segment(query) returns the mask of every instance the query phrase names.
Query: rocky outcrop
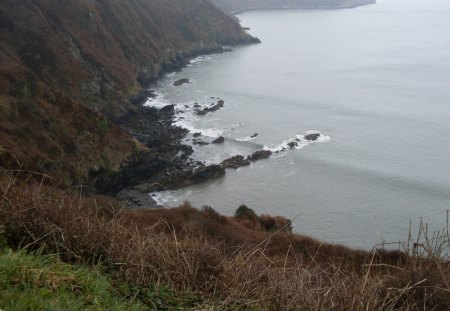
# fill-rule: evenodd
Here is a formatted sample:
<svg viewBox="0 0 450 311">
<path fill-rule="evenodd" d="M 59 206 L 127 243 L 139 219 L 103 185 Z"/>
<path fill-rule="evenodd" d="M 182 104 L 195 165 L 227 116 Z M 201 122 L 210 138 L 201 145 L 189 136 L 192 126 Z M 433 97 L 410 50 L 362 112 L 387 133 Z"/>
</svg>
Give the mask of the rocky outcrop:
<svg viewBox="0 0 450 311">
<path fill-rule="evenodd" d="M 202 116 L 206 115 L 208 113 L 216 111 L 224 107 L 224 102 L 223 100 L 219 100 L 216 104 L 212 104 L 212 106 L 211 107 L 207 107 L 201 110 L 197 110 L 197 115 Z"/>
<path fill-rule="evenodd" d="M 255 162 L 264 159 L 269 158 L 273 153 L 272 151 L 268 150 L 258 150 L 248 157 L 248 159 L 253 162 Z"/>
<path fill-rule="evenodd" d="M 225 140 L 223 136 L 221 136 L 216 139 L 212 141 L 212 144 L 223 144 Z"/>
<path fill-rule="evenodd" d="M 173 86 L 178 86 L 185 85 L 190 83 L 190 79 L 186 78 L 184 78 L 176 80 L 173 84 Z"/>
<path fill-rule="evenodd" d="M 223 161 L 221 164 L 223 168 L 231 168 L 236 169 L 241 167 L 250 165 L 251 163 L 251 161 L 247 158 L 241 155 L 237 155 Z"/>
<path fill-rule="evenodd" d="M 208 0 L 226 12 L 234 14 L 244 12 L 244 11 L 266 9 L 327 9 L 348 8 L 352 8 L 364 5 L 372 4 L 376 3 L 376 0 Z"/>
<path fill-rule="evenodd" d="M 288 144 L 289 148 L 292 149 L 296 149 L 294 148 L 298 146 L 298 142 L 294 141 L 289 143 Z"/>
<path fill-rule="evenodd" d="M 271 156 L 273 152 L 269 150 L 259 150 L 250 155 L 246 157 L 242 155 L 237 155 L 222 161 L 221 166 L 224 168 L 231 168 L 235 169 L 239 168 L 243 166 L 247 166 L 254 162 L 264 159 L 266 159 Z"/>
<path fill-rule="evenodd" d="M 315 141 L 322 135 L 319 133 L 311 133 L 313 134 L 308 134 L 304 136 L 305 139 L 311 141 Z"/>
</svg>

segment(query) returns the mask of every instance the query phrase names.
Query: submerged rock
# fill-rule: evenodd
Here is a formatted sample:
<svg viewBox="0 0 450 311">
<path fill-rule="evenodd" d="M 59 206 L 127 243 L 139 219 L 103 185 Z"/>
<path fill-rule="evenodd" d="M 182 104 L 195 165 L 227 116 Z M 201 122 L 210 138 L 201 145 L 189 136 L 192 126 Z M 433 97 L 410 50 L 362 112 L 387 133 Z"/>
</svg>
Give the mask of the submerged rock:
<svg viewBox="0 0 450 311">
<path fill-rule="evenodd" d="M 185 85 L 190 83 L 190 80 L 187 78 L 184 78 L 176 80 L 173 84 L 173 86 L 178 86 Z"/>
<path fill-rule="evenodd" d="M 256 133 L 252 135 L 251 134 L 250 138 L 254 138 L 258 136 L 258 133 Z"/>
</svg>

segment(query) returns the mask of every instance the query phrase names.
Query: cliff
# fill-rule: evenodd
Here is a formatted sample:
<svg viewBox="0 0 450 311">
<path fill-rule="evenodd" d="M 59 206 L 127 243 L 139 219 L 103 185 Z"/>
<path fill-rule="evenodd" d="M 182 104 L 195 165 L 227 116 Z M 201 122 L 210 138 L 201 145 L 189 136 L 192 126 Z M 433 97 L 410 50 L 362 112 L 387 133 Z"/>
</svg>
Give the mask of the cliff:
<svg viewBox="0 0 450 311">
<path fill-rule="evenodd" d="M 63 179 L 67 185 L 88 182 L 99 171 L 117 171 L 132 159 L 144 153 L 150 160 L 156 154 L 135 141 L 132 136 L 113 121 L 137 109 L 134 101 L 128 99 L 158 79 L 165 72 L 180 69 L 189 58 L 204 53 L 221 51 L 223 45 L 233 45 L 251 43 L 257 41 L 246 33 L 234 19 L 226 15 L 206 0 L 130 0 L 126 1 L 116 0 L 1 0 L 0 5 L 0 116 L 0 167 L 8 168 L 17 167 L 17 162 L 25 169 L 41 171 Z"/>
<path fill-rule="evenodd" d="M 249 10 L 268 9 L 326 9 L 351 8 L 376 3 L 376 0 L 209 0 L 218 7 L 228 13 L 238 13 Z"/>
</svg>

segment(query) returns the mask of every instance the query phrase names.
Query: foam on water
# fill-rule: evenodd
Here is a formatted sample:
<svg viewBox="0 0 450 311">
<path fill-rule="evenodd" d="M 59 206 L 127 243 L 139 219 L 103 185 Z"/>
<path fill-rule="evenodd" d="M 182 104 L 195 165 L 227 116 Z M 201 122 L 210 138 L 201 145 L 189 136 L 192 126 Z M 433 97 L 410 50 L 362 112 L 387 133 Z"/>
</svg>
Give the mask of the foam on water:
<svg viewBox="0 0 450 311">
<path fill-rule="evenodd" d="M 292 149 L 299 150 L 311 144 L 319 143 L 323 143 L 330 142 L 331 138 L 322 134 L 321 132 L 314 130 L 309 130 L 301 134 L 296 135 L 295 138 L 291 138 L 283 141 L 282 143 L 275 146 L 268 146 L 266 145 L 262 148 L 265 150 L 269 150 L 275 153 L 279 153 L 286 150 Z M 305 139 L 305 135 L 306 136 L 312 134 L 321 134 L 315 141 Z M 288 145 L 293 142 L 297 144 L 292 148 Z"/>
<path fill-rule="evenodd" d="M 180 203 L 178 199 L 173 195 L 171 191 L 163 191 L 159 192 L 153 192 L 149 194 L 151 198 L 155 201 L 158 206 L 167 207 L 175 207 L 179 205 L 180 205 Z"/>
<path fill-rule="evenodd" d="M 153 107 L 160 109 L 166 106 L 171 104 L 170 101 L 164 98 L 164 95 L 157 92 L 155 92 L 155 97 L 153 98 L 148 98 L 144 106 Z"/>
<path fill-rule="evenodd" d="M 248 136 L 246 137 L 238 138 L 234 139 L 239 142 L 246 142 L 254 140 L 257 136 Z"/>
</svg>

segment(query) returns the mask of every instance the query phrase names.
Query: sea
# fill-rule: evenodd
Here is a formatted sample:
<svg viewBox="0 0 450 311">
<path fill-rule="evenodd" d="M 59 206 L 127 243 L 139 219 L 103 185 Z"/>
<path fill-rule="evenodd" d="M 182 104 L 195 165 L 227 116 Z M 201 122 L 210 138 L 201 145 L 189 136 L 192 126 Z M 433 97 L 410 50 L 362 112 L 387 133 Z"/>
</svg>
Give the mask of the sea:
<svg viewBox="0 0 450 311">
<path fill-rule="evenodd" d="M 231 215 L 243 203 L 259 214 L 281 215 L 293 219 L 293 231 L 327 242 L 341 244 L 354 248 L 370 249 L 381 243 L 395 243 L 407 240 L 410 232 L 417 232 L 421 220 L 429 231 L 445 228 L 450 201 L 450 0 L 378 0 L 377 4 L 350 9 L 328 10 L 267 10 L 247 12 L 236 16 L 251 34 L 261 39 L 261 44 L 233 48 L 232 52 L 195 58 L 183 71 L 166 75 L 155 87 L 158 96 L 145 104 L 160 107 L 173 103 L 176 109 L 175 123 L 191 131 L 185 142 L 191 145 L 194 133 L 200 132 L 202 141 L 209 142 L 222 135 L 225 139 L 224 144 L 195 145 L 193 158 L 211 165 L 236 154 L 248 155 L 257 150 L 268 149 L 278 152 L 269 158 L 236 170 L 228 169 L 225 177 L 182 189 L 149 194 L 163 206 L 176 206 L 187 200 L 198 208 L 207 205 L 226 215 Z M 220 99 L 225 101 L 224 109 L 203 116 L 196 115 L 194 103 L 208 108 Z M 315 142 L 305 141 L 304 134 L 321 133 L 320 138 Z M 172 83 L 179 78 L 190 78 L 190 84 L 176 87 Z M 288 143 L 296 139 L 301 140 L 295 149 L 286 148 Z"/>
</svg>

